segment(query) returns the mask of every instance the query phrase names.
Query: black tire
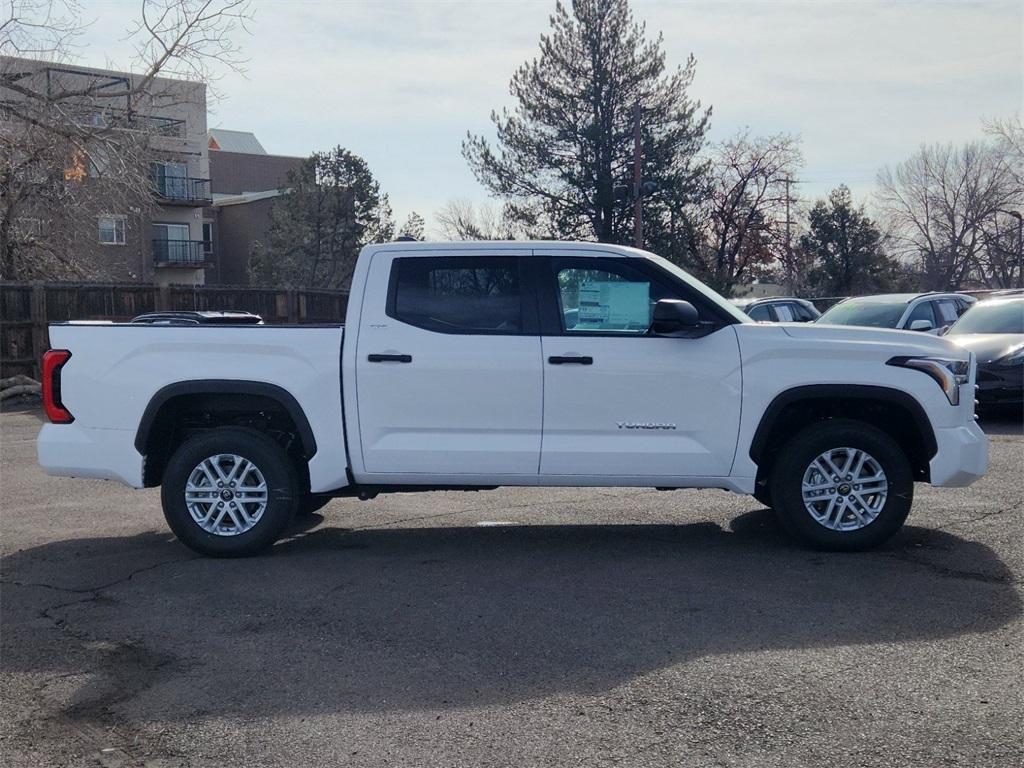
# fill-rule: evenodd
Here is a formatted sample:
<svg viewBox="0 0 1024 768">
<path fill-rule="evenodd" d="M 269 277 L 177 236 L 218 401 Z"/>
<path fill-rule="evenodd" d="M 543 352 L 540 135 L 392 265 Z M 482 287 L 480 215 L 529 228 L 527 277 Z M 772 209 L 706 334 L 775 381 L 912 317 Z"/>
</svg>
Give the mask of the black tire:
<svg viewBox="0 0 1024 768">
<path fill-rule="evenodd" d="M 753 495 L 753 497 L 765 507 L 769 509 L 773 507 L 770 491 L 768 484 L 766 483 L 756 485 Z"/>
<path fill-rule="evenodd" d="M 892 537 L 901 527 L 909 514 L 913 497 L 913 477 L 909 461 L 898 443 L 884 432 L 868 424 L 854 420 L 835 419 L 810 425 L 788 441 L 780 451 L 770 474 L 770 497 L 782 525 L 794 537 L 813 548 L 837 551 L 859 551 L 877 547 Z M 887 495 L 875 519 L 855 530 L 834 530 L 817 521 L 804 504 L 802 485 L 804 475 L 812 461 L 827 451 L 840 448 L 858 449 L 865 452 L 879 464 L 888 484 Z"/>
<path fill-rule="evenodd" d="M 255 430 L 238 427 L 222 427 L 203 432 L 188 439 L 173 453 L 165 470 L 161 492 L 163 510 L 169 526 L 180 541 L 199 554 L 218 557 L 238 557 L 254 555 L 268 549 L 282 534 L 291 522 L 303 493 L 299 472 L 282 447 L 267 436 Z M 253 527 L 236 534 L 222 535 L 204 530 L 191 514 L 185 496 L 185 490 L 191 475 L 206 458 L 221 454 L 235 454 L 253 463 L 264 477 L 267 489 L 266 505 Z"/>
<path fill-rule="evenodd" d="M 296 513 L 299 517 L 311 515 L 318 511 L 328 503 L 333 500 L 333 497 L 313 494 L 305 494 L 300 501 Z"/>
</svg>

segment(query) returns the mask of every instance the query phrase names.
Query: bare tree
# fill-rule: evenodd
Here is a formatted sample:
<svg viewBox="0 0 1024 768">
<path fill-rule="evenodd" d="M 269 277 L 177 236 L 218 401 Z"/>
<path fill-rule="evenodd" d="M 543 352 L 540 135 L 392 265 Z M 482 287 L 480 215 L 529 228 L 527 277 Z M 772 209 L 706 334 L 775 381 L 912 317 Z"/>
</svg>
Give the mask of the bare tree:
<svg viewBox="0 0 1024 768">
<path fill-rule="evenodd" d="M 511 240 L 524 238 L 526 233 L 522 226 L 512 221 L 502 210 L 483 204 L 476 206 L 468 200 L 455 199 L 450 201 L 440 210 L 434 214 L 442 239 L 456 241 L 475 240 Z"/>
<path fill-rule="evenodd" d="M 1011 276 L 993 274 L 992 226 L 998 226 L 1004 211 L 1024 204 L 1024 191 L 1016 174 L 1012 155 L 997 143 L 979 141 L 956 147 L 949 145 L 922 146 L 916 154 L 893 169 L 885 168 L 878 176 L 878 201 L 889 219 L 897 253 L 907 260 L 919 263 L 927 289 L 955 290 L 972 278 L 987 284 L 1000 283 Z"/>
<path fill-rule="evenodd" d="M 716 145 L 712 148 L 710 181 L 689 230 L 688 261 L 708 283 L 727 296 L 739 282 L 760 277 L 784 257 L 786 210 L 788 202 L 792 206 L 787 180 L 791 180 L 802 162 L 798 139 L 785 134 L 763 137 L 752 137 L 744 129 L 731 138 Z M 796 219 L 795 212 L 791 210 L 791 218 Z"/>
<path fill-rule="evenodd" d="M 79 4 L 73 0 L 7 0 L 3 3 L 5 12 L 0 17 L 0 55 L 53 58 L 59 53 L 66 53 L 71 46 L 73 39 L 81 33 L 79 21 L 81 9 Z"/>
<path fill-rule="evenodd" d="M 985 122 L 985 132 L 993 138 L 999 148 L 1006 154 L 1011 166 L 1011 171 L 1019 185 L 1024 186 L 1024 124 L 1019 114 L 1010 118 L 993 120 Z"/>
<path fill-rule="evenodd" d="M 213 65 L 238 68 L 242 62 L 232 34 L 244 29 L 249 13 L 248 0 L 143 0 L 140 18 L 130 32 L 137 49 L 130 76 L 120 77 L 67 65 L 82 23 L 80 5 L 70 0 L 9 0 L 0 19 L 0 277 L 18 279 L 101 276 L 101 266 L 82 262 L 73 252 L 74 222 L 103 212 L 103 206 L 140 211 L 154 204 L 149 168 L 154 138 L 167 135 L 173 121 L 149 118 L 149 114 L 197 96 L 189 82 L 209 82 Z"/>
</svg>

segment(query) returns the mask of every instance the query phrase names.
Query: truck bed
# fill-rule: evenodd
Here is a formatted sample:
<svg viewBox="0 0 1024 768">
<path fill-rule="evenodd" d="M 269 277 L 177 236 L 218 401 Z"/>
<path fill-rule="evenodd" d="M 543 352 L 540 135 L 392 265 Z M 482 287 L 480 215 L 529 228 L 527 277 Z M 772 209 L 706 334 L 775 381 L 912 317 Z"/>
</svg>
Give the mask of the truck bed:
<svg viewBox="0 0 1024 768">
<path fill-rule="evenodd" d="M 309 463 L 310 485 L 313 492 L 346 486 L 347 459 L 343 436 L 340 359 L 344 330 L 343 325 L 202 325 L 172 326 L 106 323 L 71 322 L 50 325 L 51 348 L 71 350 L 71 357 L 61 370 L 63 404 L 74 417 L 74 423 L 43 426 L 47 439 L 40 441 L 40 461 L 55 474 L 118 480 L 137 488 L 144 486 L 143 457 L 134 444 L 148 404 L 164 389 L 178 385 L 196 387 L 205 382 L 252 382 L 278 387 L 291 395 L 308 415 L 316 450 Z"/>
</svg>

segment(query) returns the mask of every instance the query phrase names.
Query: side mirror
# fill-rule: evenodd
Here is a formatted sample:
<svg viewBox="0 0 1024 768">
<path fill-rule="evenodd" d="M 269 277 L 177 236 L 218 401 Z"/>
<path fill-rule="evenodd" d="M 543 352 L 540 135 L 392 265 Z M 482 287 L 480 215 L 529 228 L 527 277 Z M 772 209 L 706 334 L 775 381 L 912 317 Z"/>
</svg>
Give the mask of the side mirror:
<svg viewBox="0 0 1024 768">
<path fill-rule="evenodd" d="M 698 329 L 700 325 L 699 315 L 695 307 L 688 301 L 673 299 L 661 299 L 655 304 L 650 332 L 655 335 L 671 336 Z"/>
<path fill-rule="evenodd" d="M 933 324 L 929 321 L 925 319 L 918 319 L 920 320 L 915 320 L 910 323 L 909 330 L 914 331 L 929 331 L 933 329 Z"/>
</svg>

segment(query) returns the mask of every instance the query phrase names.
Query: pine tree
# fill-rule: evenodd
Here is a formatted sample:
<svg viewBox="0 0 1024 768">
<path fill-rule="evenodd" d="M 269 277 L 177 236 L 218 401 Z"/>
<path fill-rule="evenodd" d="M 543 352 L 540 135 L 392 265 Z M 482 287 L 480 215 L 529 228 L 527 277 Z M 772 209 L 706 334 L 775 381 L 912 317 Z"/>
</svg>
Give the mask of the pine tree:
<svg viewBox="0 0 1024 768">
<path fill-rule="evenodd" d="M 363 159 L 339 146 L 329 152 L 315 153 L 296 169 L 289 172 L 286 183 L 287 193 L 276 199 L 271 212 L 271 224 L 266 242 L 258 243 L 249 261 L 250 277 L 254 283 L 273 286 L 342 288 L 348 285 L 360 250 L 365 244 L 392 239 L 394 229 L 389 201 Z"/>
<path fill-rule="evenodd" d="M 814 266 L 811 281 L 817 291 L 828 296 L 846 295 L 877 292 L 889 289 L 897 278 L 899 264 L 884 252 L 881 233 L 862 208 L 854 205 L 850 191 L 844 184 L 830 192 L 828 200 L 819 200 L 811 210 L 809 231 L 801 237 L 800 246 L 813 260 Z"/>
<path fill-rule="evenodd" d="M 422 216 L 413 210 L 408 216 L 398 231 L 398 235 L 409 237 L 419 241 L 424 239 L 425 233 L 425 222 Z"/>
<path fill-rule="evenodd" d="M 643 24 L 635 22 L 627 0 L 573 0 L 570 10 L 558 1 L 549 32 L 541 36 L 539 56 L 519 67 L 509 87 L 518 104 L 514 110 L 491 113 L 497 132 L 496 148 L 482 137 L 468 133 L 462 151 L 478 180 L 494 195 L 504 200 L 511 219 L 520 226 L 554 236 L 622 243 L 632 242 L 632 202 L 615 197 L 617 184 L 633 190 L 633 108 L 638 101 L 641 113 L 644 180 L 656 182 L 660 191 L 645 201 L 645 216 L 655 221 L 675 215 L 696 195 L 707 166 L 696 159 L 708 127 L 710 112 L 687 95 L 696 70 L 693 56 L 677 71 L 667 74 L 661 36 L 649 41 Z"/>
</svg>

